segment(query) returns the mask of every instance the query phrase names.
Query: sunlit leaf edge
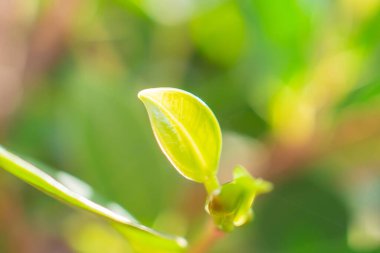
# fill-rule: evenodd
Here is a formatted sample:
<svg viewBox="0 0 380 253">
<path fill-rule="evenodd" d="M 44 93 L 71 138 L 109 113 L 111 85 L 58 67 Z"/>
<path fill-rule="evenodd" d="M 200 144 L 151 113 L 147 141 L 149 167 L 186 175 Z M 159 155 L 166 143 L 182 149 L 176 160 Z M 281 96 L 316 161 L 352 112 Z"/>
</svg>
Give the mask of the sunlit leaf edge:
<svg viewBox="0 0 380 253">
<path fill-rule="evenodd" d="M 129 233 L 123 233 L 125 236 L 135 231 L 152 236 L 157 240 L 162 240 L 162 245 L 169 245 L 170 248 L 178 249 L 178 252 L 182 252 L 187 246 L 186 239 L 179 237 L 166 235 L 158 232 L 137 222 L 134 218 L 121 215 L 107 208 L 92 201 L 68 188 L 57 180 L 52 176 L 46 173 L 32 164 L 24 160 L 0 146 L 0 167 L 27 183 L 52 197 L 57 199 L 64 203 L 90 212 L 107 220 L 116 226 L 118 230 L 127 229 Z"/>
</svg>

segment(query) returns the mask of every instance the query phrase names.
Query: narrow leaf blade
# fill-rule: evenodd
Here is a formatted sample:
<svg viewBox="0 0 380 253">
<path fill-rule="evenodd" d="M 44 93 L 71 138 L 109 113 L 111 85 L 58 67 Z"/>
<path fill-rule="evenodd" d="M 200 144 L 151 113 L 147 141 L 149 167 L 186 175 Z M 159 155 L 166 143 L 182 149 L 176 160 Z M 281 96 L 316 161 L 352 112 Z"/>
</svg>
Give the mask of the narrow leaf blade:
<svg viewBox="0 0 380 253">
<path fill-rule="evenodd" d="M 156 253 L 167 252 L 176 253 L 183 252 L 186 247 L 186 242 L 183 238 L 165 235 L 144 226 L 139 223 L 125 211 L 121 214 L 113 210 L 111 206 L 115 207 L 117 204 L 111 203 L 108 205 L 101 205 L 92 200 L 93 195 L 92 190 L 89 186 L 69 175 L 61 172 L 57 173 L 52 172 L 56 175 L 60 175 L 60 180 L 50 175 L 26 161 L 8 151 L 0 146 L 0 167 L 27 183 L 47 194 L 67 204 L 95 214 L 105 219 L 115 226 L 129 241 L 136 252 L 145 253 Z M 73 186 L 76 185 L 78 190 L 82 188 L 82 194 L 79 194 L 78 191 L 74 191 L 69 188 L 59 180 L 67 182 L 70 181 Z M 87 192 L 86 196 L 82 195 Z"/>
</svg>

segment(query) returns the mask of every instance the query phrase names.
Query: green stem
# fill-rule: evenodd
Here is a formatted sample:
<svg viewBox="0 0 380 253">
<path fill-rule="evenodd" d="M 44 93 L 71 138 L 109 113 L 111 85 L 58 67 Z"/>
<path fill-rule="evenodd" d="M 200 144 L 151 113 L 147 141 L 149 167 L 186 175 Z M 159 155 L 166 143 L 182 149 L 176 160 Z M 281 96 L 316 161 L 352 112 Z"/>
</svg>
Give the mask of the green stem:
<svg viewBox="0 0 380 253">
<path fill-rule="evenodd" d="M 208 193 L 209 194 L 210 194 L 216 190 L 216 189 L 220 188 L 220 184 L 216 176 L 215 175 L 207 179 L 204 183 L 206 189 Z"/>
</svg>

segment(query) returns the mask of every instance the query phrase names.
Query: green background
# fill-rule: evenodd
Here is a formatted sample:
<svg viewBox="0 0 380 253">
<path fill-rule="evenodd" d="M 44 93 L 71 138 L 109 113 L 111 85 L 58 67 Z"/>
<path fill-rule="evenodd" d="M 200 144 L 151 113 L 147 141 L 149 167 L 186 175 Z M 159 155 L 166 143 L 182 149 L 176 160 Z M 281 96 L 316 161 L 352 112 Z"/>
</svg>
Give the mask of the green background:
<svg viewBox="0 0 380 253">
<path fill-rule="evenodd" d="M 380 253 L 380 2 L 376 0 L 210 0 L 83 0 L 30 1 L 14 0 L 0 6 L 0 140 L 3 145 L 18 153 L 74 175 L 93 186 L 99 194 L 120 204 L 143 223 L 166 232 L 186 236 L 191 243 L 197 240 L 209 219 L 204 211 L 205 192 L 202 185 L 188 181 L 180 176 L 161 153 L 152 133 L 144 107 L 137 98 L 138 90 L 154 87 L 174 87 L 184 89 L 202 98 L 214 112 L 221 125 L 224 139 L 219 175 L 223 183 L 231 180 L 233 166 L 240 164 L 248 168 L 253 175 L 275 182 L 275 191 L 256 199 L 254 223 L 238 229 L 216 244 L 213 252 L 304 253 Z M 90 215 L 67 207 L 5 173 L 0 172 L 0 251 L 9 253 L 130 252 L 129 247 L 112 228 Z"/>
</svg>

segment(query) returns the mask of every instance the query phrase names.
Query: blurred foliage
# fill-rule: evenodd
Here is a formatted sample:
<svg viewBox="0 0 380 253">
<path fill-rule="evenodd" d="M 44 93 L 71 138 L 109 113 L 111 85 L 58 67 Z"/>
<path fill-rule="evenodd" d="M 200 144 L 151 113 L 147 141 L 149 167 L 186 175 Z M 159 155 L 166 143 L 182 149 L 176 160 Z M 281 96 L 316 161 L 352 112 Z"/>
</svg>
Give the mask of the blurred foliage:
<svg viewBox="0 0 380 253">
<path fill-rule="evenodd" d="M 178 176 L 161 154 L 153 138 L 144 109 L 136 97 L 137 91 L 145 88 L 171 86 L 185 89 L 201 97 L 216 114 L 226 139 L 234 136 L 236 148 L 223 146 L 220 177 L 230 181 L 231 167 L 227 166 L 245 153 L 244 165 L 253 175 L 275 180 L 275 192 L 257 201 L 255 222 L 216 244 L 215 252 L 380 252 L 379 214 L 378 210 L 380 153 L 380 71 L 380 0 L 291 0 L 287 1 L 243 0 L 153 0 L 73 1 L 18 0 L 6 2 L 0 9 L 0 137 L 4 145 L 23 154 L 70 173 L 89 183 L 102 195 L 119 203 L 145 224 L 171 232 L 173 228 L 158 221 L 163 213 L 175 214 L 184 234 L 193 239 L 200 233 L 205 217 L 202 189 Z M 118 236 L 92 221 L 86 222 L 82 216 L 72 223 L 72 212 L 5 175 L 1 174 L 1 195 L 19 196 L 0 203 L 0 252 L 24 252 L 15 241 L 35 235 L 42 235 L 28 245 L 36 245 L 36 252 L 54 252 L 52 246 L 45 251 L 38 247 L 41 236 L 43 246 L 55 238 L 74 252 L 93 252 L 91 244 L 113 244 L 113 252 L 128 252 Z M 9 216 L 8 206 L 20 210 Z M 8 231 L 9 227 L 18 227 L 18 233 Z"/>
</svg>

